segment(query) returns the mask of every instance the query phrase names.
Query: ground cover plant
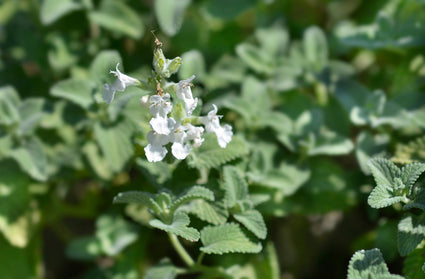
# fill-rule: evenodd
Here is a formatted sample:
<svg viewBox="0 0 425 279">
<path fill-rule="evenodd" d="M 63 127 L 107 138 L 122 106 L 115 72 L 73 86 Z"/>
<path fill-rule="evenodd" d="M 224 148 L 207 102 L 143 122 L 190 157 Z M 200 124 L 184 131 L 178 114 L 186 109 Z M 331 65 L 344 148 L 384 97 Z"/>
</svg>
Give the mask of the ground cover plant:
<svg viewBox="0 0 425 279">
<path fill-rule="evenodd" d="M 425 97 L 424 93 L 425 69 L 425 2 L 420 0 L 356 1 L 206 0 L 4 0 L 0 7 L 0 278 L 9 278 L 310 278 L 425 278 L 425 179 Z"/>
</svg>

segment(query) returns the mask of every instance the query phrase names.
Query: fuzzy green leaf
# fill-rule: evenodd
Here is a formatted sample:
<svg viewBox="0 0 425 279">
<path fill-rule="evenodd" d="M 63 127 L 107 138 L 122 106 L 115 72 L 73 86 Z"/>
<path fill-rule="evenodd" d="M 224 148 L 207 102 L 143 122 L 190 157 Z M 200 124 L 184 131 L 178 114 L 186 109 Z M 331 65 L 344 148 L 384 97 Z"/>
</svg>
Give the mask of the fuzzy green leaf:
<svg viewBox="0 0 425 279">
<path fill-rule="evenodd" d="M 425 189 L 422 189 L 416 193 L 414 198 L 413 201 L 403 206 L 403 209 L 406 210 L 413 208 L 418 208 L 423 210 L 424 212 L 425 210 Z"/>
<path fill-rule="evenodd" d="M 156 0 L 154 4 L 156 18 L 163 32 L 170 36 L 177 34 L 183 22 L 184 16 L 185 11 L 188 5 L 190 4 L 191 0 L 181 0 L 177 1 L 171 0 Z"/>
<path fill-rule="evenodd" d="M 382 208 L 401 202 L 401 201 L 406 202 L 407 198 L 404 196 L 398 196 L 394 193 L 394 189 L 392 187 L 381 185 L 377 185 L 372 191 L 369 196 L 368 199 L 368 203 L 371 207 L 376 208 Z"/>
<path fill-rule="evenodd" d="M 213 204 L 201 199 L 199 199 L 190 203 L 189 208 L 189 212 L 195 215 L 200 219 L 214 225 L 217 225 L 225 223 L 228 217 L 228 213 L 224 206 L 220 206 L 220 204 L 214 203 Z"/>
<path fill-rule="evenodd" d="M 193 242 L 198 241 L 200 236 L 199 232 L 195 228 L 187 227 L 190 222 L 189 216 L 183 212 L 177 212 L 173 217 L 171 224 L 164 224 L 161 220 L 157 219 L 151 220 L 149 223 L 151 226 L 179 236 L 185 239 Z"/>
<path fill-rule="evenodd" d="M 128 192 L 123 192 L 114 197 L 113 202 L 114 203 L 133 203 L 140 204 L 147 207 L 152 210 L 158 215 L 162 212 L 161 208 L 155 200 L 153 196 L 149 193 L 138 191 L 126 191 Z"/>
<path fill-rule="evenodd" d="M 398 248 L 401 255 L 405 256 L 412 252 L 425 237 L 425 216 L 421 216 L 419 217 L 410 215 L 405 217 L 399 222 L 398 227 Z"/>
<path fill-rule="evenodd" d="M 358 136 L 356 140 L 357 145 L 355 153 L 358 162 L 363 173 L 369 175 L 371 174 L 370 170 L 367 165 L 368 162 L 373 156 L 385 151 L 390 139 L 387 134 L 381 134 L 373 135 L 366 131 L 362 131 Z"/>
<path fill-rule="evenodd" d="M 0 87 L 0 124 L 10 125 L 14 123 L 18 123 L 20 121 L 20 117 L 18 107 L 21 101 L 20 100 L 18 92 L 12 87 L 10 86 Z"/>
<path fill-rule="evenodd" d="M 371 159 L 368 164 L 377 185 L 382 185 L 391 187 L 394 183 L 394 178 L 399 177 L 400 177 L 401 173 L 401 172 L 395 164 L 388 160 L 383 158 L 374 158 L 376 159 Z"/>
<path fill-rule="evenodd" d="M 69 80 L 64 80 L 57 83 L 51 87 L 50 92 L 52 96 L 63 98 L 80 106 L 85 109 L 87 109 L 94 103 L 93 94 L 93 89 L 90 82 L 86 80 L 68 79 Z"/>
<path fill-rule="evenodd" d="M 190 158 L 189 165 L 192 167 L 200 169 L 207 168 L 215 168 L 237 158 L 241 157 L 247 154 L 249 150 L 247 146 L 246 141 L 239 137 L 235 136 L 232 137 L 232 141 L 224 148 L 221 148 L 218 144 L 215 135 L 207 134 L 205 137 L 205 142 L 198 148 L 192 151 Z"/>
<path fill-rule="evenodd" d="M 261 74 L 273 74 L 274 65 L 272 64 L 272 60 L 268 55 L 269 53 L 251 44 L 247 43 L 242 43 L 236 46 L 236 52 L 243 62 L 244 62 L 251 68 L 255 71 Z"/>
<path fill-rule="evenodd" d="M 404 166 L 401 170 L 401 178 L 403 182 L 407 188 L 411 188 L 414 184 L 418 178 L 425 170 L 425 164 L 421 163 L 411 163 L 409 164 Z"/>
<path fill-rule="evenodd" d="M 128 6 L 124 3 L 120 1 L 110 0 L 103 0 L 100 5 L 99 10 L 90 12 L 89 16 L 92 21 L 105 28 L 111 31 L 119 33 L 130 37 L 134 39 L 138 39 L 141 38 L 144 32 L 144 25 L 141 16 Z"/>
<path fill-rule="evenodd" d="M 254 243 L 249 240 L 242 231 L 238 224 L 232 223 L 227 223 L 222 225 L 216 226 L 209 226 L 204 228 L 201 232 L 201 240 L 203 245 L 200 249 L 204 252 L 208 254 L 220 254 L 236 252 L 245 253 L 257 253 L 261 251 L 262 247 L 260 243 Z"/>
<path fill-rule="evenodd" d="M 214 195 L 212 191 L 204 187 L 200 186 L 193 186 L 193 187 L 189 189 L 186 193 L 183 194 L 175 200 L 173 202 L 169 208 L 170 212 L 174 212 L 180 205 L 184 204 L 196 199 L 202 199 L 212 201 L 214 201 Z"/>
<path fill-rule="evenodd" d="M 235 167 L 231 166 L 226 166 L 223 170 L 223 179 L 224 177 L 223 185 L 225 192 L 225 196 L 224 200 L 227 207 L 230 208 L 234 207 L 238 201 L 242 201 L 248 198 L 249 193 L 248 192 L 248 185 L 244 178 L 242 173 Z"/>
<path fill-rule="evenodd" d="M 267 235 L 267 228 L 264 221 L 263 217 L 260 212 L 254 209 L 237 214 L 233 214 L 234 218 L 245 226 L 245 227 L 259 238 L 261 239 L 265 239 Z"/>
<path fill-rule="evenodd" d="M 403 277 L 398 275 L 394 275 L 390 274 L 386 264 L 379 249 L 374 249 L 368 250 L 361 250 L 356 252 L 351 258 L 349 263 L 347 279 L 385 279 L 383 278 L 392 279 L 402 279 Z"/>
<path fill-rule="evenodd" d="M 26 98 L 19 106 L 19 112 L 21 121 L 19 125 L 18 132 L 20 136 L 31 134 L 33 132 L 44 115 L 43 109 L 46 103 L 44 99 L 40 98 Z"/>
<path fill-rule="evenodd" d="M 314 26 L 309 28 L 304 32 L 303 39 L 303 45 L 306 58 L 310 65 L 312 65 L 314 71 L 319 71 L 324 68 L 328 60 L 328 47 L 326 37 L 322 30 L 319 28 Z"/>
</svg>

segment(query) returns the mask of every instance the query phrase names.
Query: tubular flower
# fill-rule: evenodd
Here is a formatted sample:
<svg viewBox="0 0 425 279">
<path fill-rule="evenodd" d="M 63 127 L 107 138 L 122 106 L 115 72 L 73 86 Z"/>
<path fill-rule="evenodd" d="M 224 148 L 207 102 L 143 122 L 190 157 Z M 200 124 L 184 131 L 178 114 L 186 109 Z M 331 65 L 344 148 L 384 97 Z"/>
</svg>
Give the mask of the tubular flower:
<svg viewBox="0 0 425 279">
<path fill-rule="evenodd" d="M 102 96 L 104 101 L 108 104 L 110 104 L 114 98 L 115 92 L 118 91 L 124 91 L 126 87 L 132 85 L 136 85 L 140 83 L 137 79 L 131 77 L 121 73 L 118 68 L 119 64 L 119 62 L 116 66 L 116 71 L 110 71 L 110 73 L 114 74 L 117 78 L 113 84 L 111 85 L 107 83 L 106 82 L 103 86 L 103 91 Z"/>
<path fill-rule="evenodd" d="M 195 109 L 198 103 L 198 99 L 193 97 L 191 90 L 191 85 L 192 87 L 191 81 L 195 78 L 195 74 L 188 79 L 180 81 L 177 86 L 177 91 L 176 93 L 178 97 L 179 98 L 183 100 L 185 104 L 185 109 L 188 116 L 190 116 Z"/>
<path fill-rule="evenodd" d="M 223 116 L 221 115 L 217 115 L 217 111 L 218 111 L 217 107 L 213 103 L 213 109 L 209 112 L 207 116 L 203 117 L 200 117 L 200 121 L 204 124 L 206 132 L 212 132 L 216 134 L 219 146 L 223 148 L 227 147 L 226 146 L 231 140 L 232 134 L 233 136 L 232 128 L 230 125 L 226 124 L 224 126 L 220 126 L 219 119 Z"/>
</svg>

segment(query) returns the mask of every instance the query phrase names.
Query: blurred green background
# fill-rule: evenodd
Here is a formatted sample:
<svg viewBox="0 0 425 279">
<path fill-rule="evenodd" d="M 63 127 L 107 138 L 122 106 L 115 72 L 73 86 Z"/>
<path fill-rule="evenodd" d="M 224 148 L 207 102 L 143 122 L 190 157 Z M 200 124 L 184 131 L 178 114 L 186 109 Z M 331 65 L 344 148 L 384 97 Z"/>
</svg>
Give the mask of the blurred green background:
<svg viewBox="0 0 425 279">
<path fill-rule="evenodd" d="M 219 177 L 218 166 L 200 166 L 197 161 L 150 164 L 145 159 L 143 148 L 147 143 L 149 113 L 138 104 L 140 97 L 153 92 L 130 87 L 108 107 L 101 100 L 102 85 L 115 79 L 109 72 L 119 62 L 125 73 L 142 80 L 151 73 L 155 34 L 162 42 L 165 55 L 169 58 L 182 56 L 183 64 L 173 81 L 196 75 L 194 94 L 202 99 L 206 112 L 214 102 L 241 140 L 230 163 L 244 169 L 252 192 L 261 202 L 259 209 L 265 217 L 269 231 L 267 243 L 273 242 L 282 278 L 344 278 L 351 255 L 358 249 L 380 248 L 392 272 L 425 279 L 420 263 L 405 260 L 398 255 L 395 239 L 401 208 L 396 206 L 378 211 L 367 206 L 367 195 L 375 184 L 365 163 L 372 155 L 381 154 L 399 163 L 424 160 L 425 96 L 423 92 L 425 71 L 425 1 L 403 0 L 286 0 L 1 0 L 0 5 L 0 278 L 142 278 L 149 267 L 168 256 L 177 266 L 182 264 L 169 244 L 165 234 L 147 227 L 148 213 L 143 207 L 112 205 L 112 198 L 119 192 L 134 189 L 155 192 L 166 186 L 176 192 L 199 182 L 203 169 L 211 169 L 206 184 L 211 188 Z M 229 267 L 237 264 L 245 271 L 233 278 L 267 278 L 261 270 L 268 262 L 268 249 L 257 255 L 234 254 L 205 257 L 205 263 Z M 197 245 L 186 243 L 191 251 L 196 251 Z"/>
</svg>

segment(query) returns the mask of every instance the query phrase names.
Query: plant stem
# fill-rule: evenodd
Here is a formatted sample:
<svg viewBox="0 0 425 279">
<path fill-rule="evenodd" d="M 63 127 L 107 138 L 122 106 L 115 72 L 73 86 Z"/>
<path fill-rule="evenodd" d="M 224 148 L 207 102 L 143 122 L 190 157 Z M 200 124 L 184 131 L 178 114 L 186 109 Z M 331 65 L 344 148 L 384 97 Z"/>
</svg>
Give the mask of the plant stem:
<svg viewBox="0 0 425 279">
<path fill-rule="evenodd" d="M 194 265 L 194 261 L 181 244 L 178 239 L 177 236 L 171 233 L 168 233 L 168 235 L 173 246 L 177 252 L 186 264 L 190 267 Z"/>
<path fill-rule="evenodd" d="M 196 265 L 200 265 L 202 261 L 205 254 L 204 252 L 201 252 L 198 258 L 196 263 L 198 264 Z"/>
</svg>

